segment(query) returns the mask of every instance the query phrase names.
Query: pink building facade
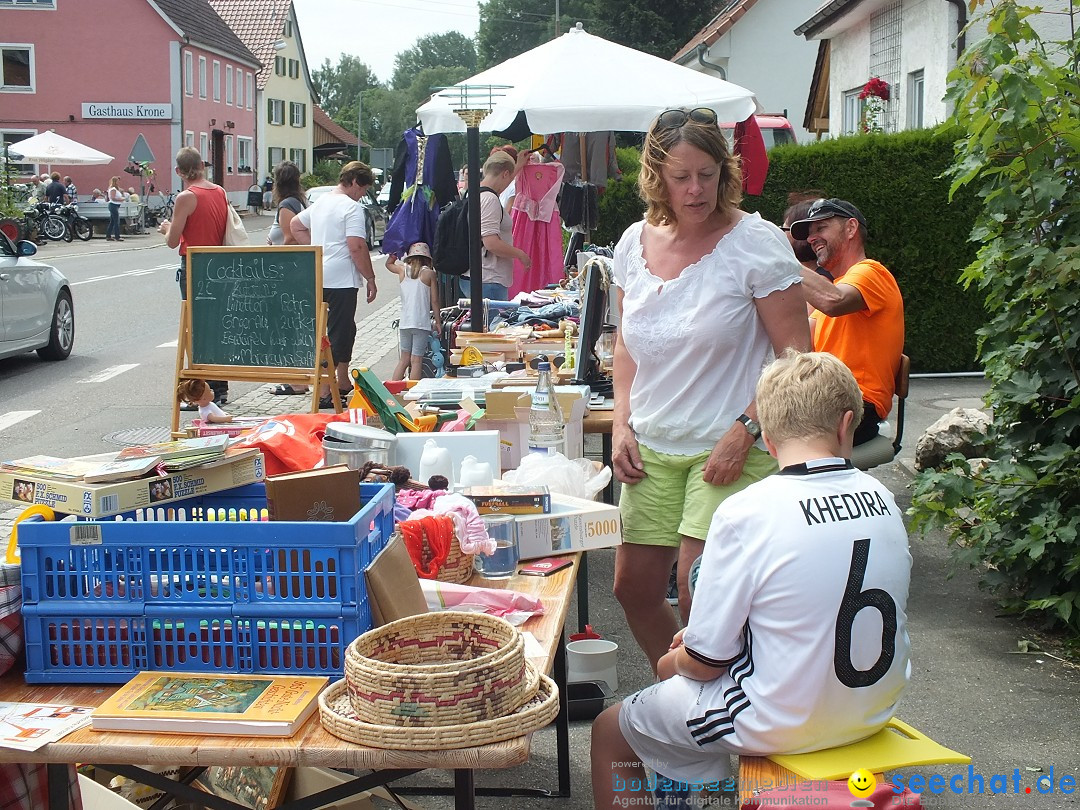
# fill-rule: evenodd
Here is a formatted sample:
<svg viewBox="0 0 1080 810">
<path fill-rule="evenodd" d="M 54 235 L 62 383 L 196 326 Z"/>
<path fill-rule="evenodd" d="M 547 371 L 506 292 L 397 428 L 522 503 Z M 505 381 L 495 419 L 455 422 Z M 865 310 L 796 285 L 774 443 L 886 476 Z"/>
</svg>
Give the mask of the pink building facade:
<svg viewBox="0 0 1080 810">
<path fill-rule="evenodd" d="M 11 143 L 50 129 L 115 157 L 111 164 L 94 166 L 53 165 L 52 169 L 73 178 L 82 196 L 107 187 L 110 176 L 119 175 L 121 187 L 140 187 L 140 178 L 124 172 L 140 134 L 153 154 L 154 183 L 159 189 L 180 191 L 181 185 L 173 170 L 173 156 L 182 145 L 195 146 L 209 163 L 208 175 L 225 188 L 234 204 L 245 205 L 248 186 L 259 181 L 254 175 L 256 140 L 255 75 L 261 65 L 204 0 L 0 0 L 0 53 L 4 70 L 0 76 L 0 139 Z M 19 180 L 49 167 L 24 165 L 16 175 Z"/>
</svg>

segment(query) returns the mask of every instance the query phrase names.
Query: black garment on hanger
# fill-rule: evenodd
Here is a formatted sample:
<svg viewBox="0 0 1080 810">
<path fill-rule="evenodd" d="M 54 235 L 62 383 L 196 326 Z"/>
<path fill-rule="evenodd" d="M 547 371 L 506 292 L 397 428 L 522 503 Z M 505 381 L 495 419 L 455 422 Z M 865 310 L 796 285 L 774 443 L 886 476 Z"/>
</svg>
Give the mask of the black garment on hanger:
<svg viewBox="0 0 1080 810">
<path fill-rule="evenodd" d="M 451 161 L 450 151 L 444 135 L 428 136 L 427 155 L 426 160 L 434 160 L 434 181 L 432 187 L 436 200 L 440 208 L 458 198 L 456 173 Z M 398 206 L 404 189 L 409 152 L 404 134 L 396 147 L 387 211 L 388 218 Z M 422 125 L 418 124 L 411 129 L 419 136 L 423 135 Z"/>
</svg>

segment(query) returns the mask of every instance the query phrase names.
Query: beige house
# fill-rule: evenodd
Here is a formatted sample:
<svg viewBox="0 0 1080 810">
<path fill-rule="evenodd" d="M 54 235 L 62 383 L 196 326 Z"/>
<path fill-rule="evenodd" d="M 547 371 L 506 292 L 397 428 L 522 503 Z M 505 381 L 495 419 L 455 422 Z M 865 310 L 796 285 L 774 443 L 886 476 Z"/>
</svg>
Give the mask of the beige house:
<svg viewBox="0 0 1080 810">
<path fill-rule="evenodd" d="M 313 108 L 316 99 L 297 23 L 292 0 L 210 0 L 214 9 L 264 65 L 255 77 L 257 124 L 254 176 L 258 179 L 272 173 L 274 166 L 286 159 L 296 163 L 302 173 L 310 172 L 313 164 Z"/>
</svg>

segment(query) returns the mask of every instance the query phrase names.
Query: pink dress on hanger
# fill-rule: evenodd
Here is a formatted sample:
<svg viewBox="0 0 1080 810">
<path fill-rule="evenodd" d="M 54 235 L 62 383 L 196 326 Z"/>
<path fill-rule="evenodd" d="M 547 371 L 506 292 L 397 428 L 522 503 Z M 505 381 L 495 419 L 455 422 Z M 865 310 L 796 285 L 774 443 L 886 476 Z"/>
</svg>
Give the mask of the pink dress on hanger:
<svg viewBox="0 0 1080 810">
<path fill-rule="evenodd" d="M 516 178 L 516 193 L 513 204 L 512 217 L 513 245 L 528 253 L 533 263 L 528 271 L 519 260 L 514 262 L 514 280 L 508 291 L 511 298 L 519 292 L 530 292 L 560 281 L 564 278 L 564 259 L 562 245 L 562 231 L 556 201 L 565 169 L 560 162 L 541 163 L 533 161 L 532 157 Z"/>
</svg>

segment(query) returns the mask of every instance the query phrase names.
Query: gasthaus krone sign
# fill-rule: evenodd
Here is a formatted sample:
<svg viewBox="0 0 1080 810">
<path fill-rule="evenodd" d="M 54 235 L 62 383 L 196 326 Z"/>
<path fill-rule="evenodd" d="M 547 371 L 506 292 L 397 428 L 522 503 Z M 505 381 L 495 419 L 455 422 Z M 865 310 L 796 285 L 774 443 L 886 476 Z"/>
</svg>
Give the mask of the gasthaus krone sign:
<svg viewBox="0 0 1080 810">
<path fill-rule="evenodd" d="M 82 117 L 89 119 L 133 119 L 172 120 L 172 103 L 129 103 L 107 102 L 82 103 Z"/>
</svg>

